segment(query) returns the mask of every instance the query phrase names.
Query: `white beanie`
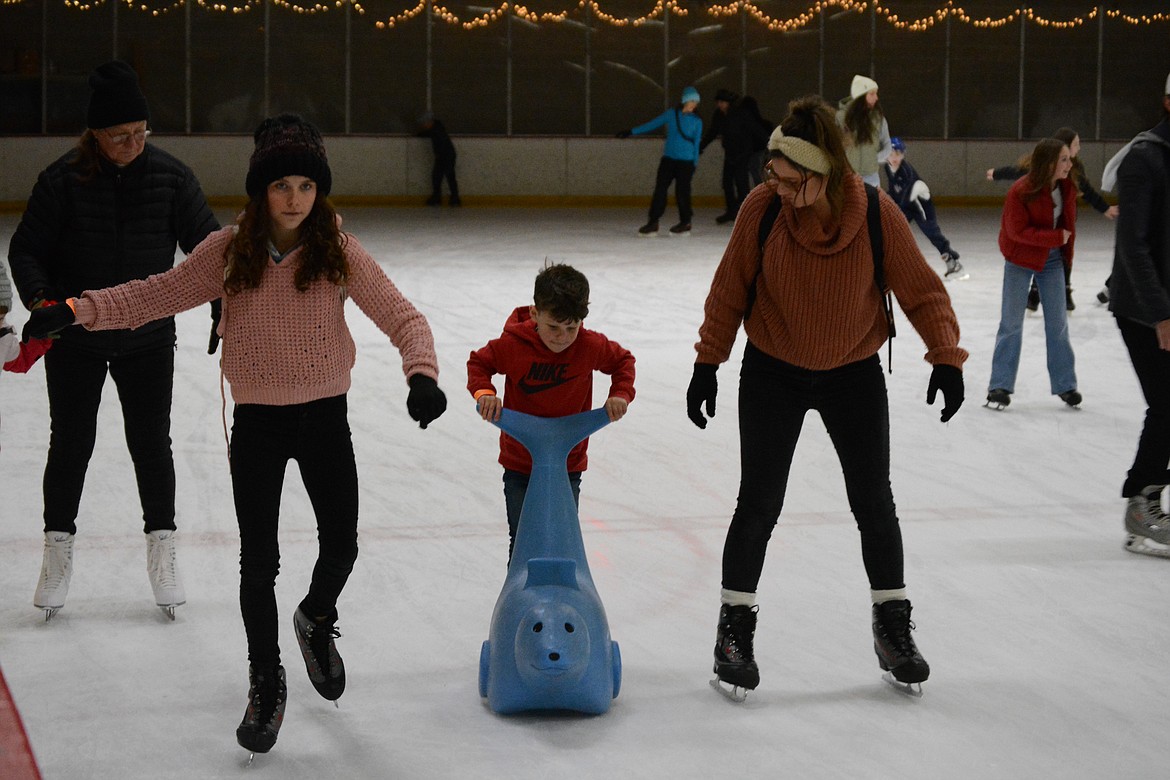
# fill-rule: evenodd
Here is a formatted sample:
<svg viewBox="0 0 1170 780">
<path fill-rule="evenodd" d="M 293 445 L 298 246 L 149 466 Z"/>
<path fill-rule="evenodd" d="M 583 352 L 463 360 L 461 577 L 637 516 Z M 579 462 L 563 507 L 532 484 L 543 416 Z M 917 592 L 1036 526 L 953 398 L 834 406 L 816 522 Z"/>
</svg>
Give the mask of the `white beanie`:
<svg viewBox="0 0 1170 780">
<path fill-rule="evenodd" d="M 870 92 L 879 88 L 877 83 L 872 79 L 862 75 L 855 75 L 852 82 L 850 93 L 851 99 L 856 99 Z"/>
</svg>

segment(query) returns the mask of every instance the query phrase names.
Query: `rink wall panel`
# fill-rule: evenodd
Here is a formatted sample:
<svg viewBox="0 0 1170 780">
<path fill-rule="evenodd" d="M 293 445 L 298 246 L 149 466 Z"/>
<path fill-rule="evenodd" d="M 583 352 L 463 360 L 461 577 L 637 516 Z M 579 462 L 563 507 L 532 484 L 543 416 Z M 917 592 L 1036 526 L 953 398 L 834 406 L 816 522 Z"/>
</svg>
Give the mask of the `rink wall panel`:
<svg viewBox="0 0 1170 780">
<path fill-rule="evenodd" d="M 456 136 L 458 182 L 466 205 L 639 205 L 648 202 L 662 148 L 661 138 L 529 137 Z M 406 136 L 350 136 L 326 136 L 334 183 L 332 196 L 336 202 L 375 205 L 406 205 L 420 203 L 429 193 L 432 158 L 429 140 Z M 907 140 L 907 155 L 938 201 L 986 205 L 1002 198 L 1006 184 L 986 181 L 986 169 L 1014 162 L 1034 146 L 1028 141 Z M 243 199 L 246 163 L 253 147 L 250 135 L 152 135 L 151 142 L 175 154 L 194 169 L 208 197 L 220 203 Z M 11 136 L 0 139 L 0 206 L 12 211 L 23 207 L 39 172 L 77 141 L 70 136 Z M 721 183 L 722 151 L 716 142 L 703 153 L 693 184 L 696 206 L 718 206 L 722 204 Z M 1105 162 L 1122 146 L 1121 142 L 1084 142 L 1080 154 L 1093 183 L 1098 185 Z"/>
</svg>

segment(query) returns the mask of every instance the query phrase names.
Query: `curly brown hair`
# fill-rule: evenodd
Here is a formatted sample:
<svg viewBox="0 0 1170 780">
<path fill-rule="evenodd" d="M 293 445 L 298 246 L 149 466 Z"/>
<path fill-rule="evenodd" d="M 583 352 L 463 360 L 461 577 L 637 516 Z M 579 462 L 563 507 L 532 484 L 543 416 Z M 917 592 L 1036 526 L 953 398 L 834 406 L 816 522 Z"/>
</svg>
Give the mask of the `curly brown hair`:
<svg viewBox="0 0 1170 780">
<path fill-rule="evenodd" d="M 307 290 L 311 282 L 322 278 L 341 287 L 347 283 L 350 271 L 344 251 L 346 236 L 338 227 L 336 212 L 326 197 L 318 196 L 311 211 L 300 226 L 300 237 L 304 247 L 294 276 L 296 289 L 302 292 Z M 226 267 L 224 289 L 227 294 L 232 295 L 247 289 L 257 288 L 269 260 L 268 244 L 271 219 L 265 195 L 250 199 L 239 221 L 238 230 L 226 249 Z"/>
</svg>

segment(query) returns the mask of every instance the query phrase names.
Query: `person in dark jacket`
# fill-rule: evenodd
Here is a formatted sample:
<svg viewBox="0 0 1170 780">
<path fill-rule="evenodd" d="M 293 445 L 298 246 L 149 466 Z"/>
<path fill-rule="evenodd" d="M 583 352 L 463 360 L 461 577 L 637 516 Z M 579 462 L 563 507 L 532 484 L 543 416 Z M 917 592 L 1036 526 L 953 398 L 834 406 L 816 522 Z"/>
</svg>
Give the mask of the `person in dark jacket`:
<svg viewBox="0 0 1170 780">
<path fill-rule="evenodd" d="M 931 199 L 929 189 L 912 165 L 904 159 L 906 144 L 897 136 L 891 139 L 891 152 L 883 165 L 887 178 L 887 192 L 901 208 L 908 220 L 917 224 L 939 253 L 946 267 L 945 278 L 965 278 L 958 254 L 951 246 L 949 241 L 943 234 L 937 222 L 936 211 Z"/>
<path fill-rule="evenodd" d="M 724 155 L 722 171 L 722 184 L 725 200 L 725 212 L 715 219 L 720 224 L 734 221 L 739 209 L 749 190 L 749 170 L 753 154 L 757 147 L 765 147 L 770 129 L 765 132 L 744 106 L 738 94 L 726 89 L 719 89 L 715 97 L 716 108 L 711 122 L 700 143 L 700 153 L 717 138 L 721 139 Z"/>
<path fill-rule="evenodd" d="M 1168 75 L 1162 100 L 1164 114 L 1161 123 L 1136 137 L 1118 170 L 1117 192 L 1124 209 L 1118 214 L 1113 269 L 1109 284 L 1109 307 L 1116 319 L 1147 403 L 1145 419 L 1133 464 L 1122 487 L 1122 497 L 1126 498 L 1125 524 L 1127 533 L 1125 546 L 1129 551 L 1170 557 L 1170 519 L 1162 505 L 1162 492 L 1170 481 L 1170 79 Z"/>
<path fill-rule="evenodd" d="M 134 70 L 122 61 L 110 61 L 96 68 L 88 79 L 92 90 L 85 129 L 77 146 L 41 171 L 9 246 L 9 261 L 17 290 L 25 306 L 31 310 L 97 289 L 160 273 L 173 267 L 177 246 L 187 253 L 219 226 L 192 170 L 165 151 L 147 143 L 149 110 Z M 175 559 L 175 473 L 169 433 L 176 334 L 174 318 L 166 317 L 132 330 L 94 332 L 75 327 L 62 333 L 44 359 L 50 415 L 50 442 L 43 482 L 45 547 L 42 570 L 33 603 L 49 617 L 64 605 L 71 575 L 75 524 L 89 460 L 95 447 L 98 411 L 107 373 L 115 382 L 123 414 L 127 445 L 134 465 L 147 543 L 147 566 L 156 602 L 173 618 L 175 607 L 186 602 Z"/>
<path fill-rule="evenodd" d="M 420 128 L 416 135 L 430 138 L 434 156 L 431 178 L 432 192 L 425 205 L 436 206 L 441 205 L 441 196 L 442 180 L 446 178 L 449 191 L 449 206 L 461 206 L 455 171 L 457 154 L 453 143 L 442 122 L 430 112 L 424 112 L 419 118 Z"/>
<path fill-rule="evenodd" d="M 767 145 L 771 134 L 775 127 L 775 123 L 761 115 L 757 99 L 747 94 L 740 100 L 740 105 L 749 118 L 751 124 L 752 152 L 748 162 L 749 190 L 762 182 L 764 178 L 764 168 L 768 155 Z"/>
<path fill-rule="evenodd" d="M 1111 206 L 1091 184 L 1079 155 L 1081 143 L 1077 131 L 1069 127 L 1061 127 L 1051 135 L 1069 146 L 1073 159 L 1073 168 L 1070 176 L 1081 198 L 1100 213 L 1109 219 L 1116 219 L 1119 207 L 1115 205 Z M 986 176 L 989 181 L 1014 181 L 1027 174 L 1027 157 L 1014 164 L 988 169 Z M 1034 279 L 1028 295 L 1027 308 L 1031 311 L 1037 311 L 1041 299 Z M 1066 266 L 1066 309 L 1072 312 L 1076 307 L 1072 297 L 1071 278 L 1071 266 Z"/>
</svg>

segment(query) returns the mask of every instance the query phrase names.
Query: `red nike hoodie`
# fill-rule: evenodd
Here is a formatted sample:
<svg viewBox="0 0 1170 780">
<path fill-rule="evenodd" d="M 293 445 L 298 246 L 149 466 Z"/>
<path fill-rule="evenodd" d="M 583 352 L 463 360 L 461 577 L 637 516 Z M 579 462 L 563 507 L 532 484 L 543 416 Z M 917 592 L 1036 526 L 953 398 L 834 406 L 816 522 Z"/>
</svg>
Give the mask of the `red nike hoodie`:
<svg viewBox="0 0 1170 780">
<path fill-rule="evenodd" d="M 492 377 L 502 373 L 505 378 L 503 398 L 505 408 L 540 417 L 560 417 L 590 410 L 592 406 L 593 372 L 598 371 L 612 377 L 607 397 L 620 397 L 631 403 L 634 397 L 635 359 L 630 352 L 600 333 L 582 327 L 575 342 L 559 354 L 549 350 L 541 340 L 526 305 L 515 309 L 505 324 L 502 335 L 470 354 L 467 366 L 469 392 L 474 396 L 481 390 L 495 391 Z M 518 441 L 501 432 L 499 462 L 504 468 L 524 473 L 531 473 L 532 465 L 530 454 Z M 567 460 L 568 472 L 584 471 L 587 466 L 587 438 L 572 449 Z"/>
</svg>

